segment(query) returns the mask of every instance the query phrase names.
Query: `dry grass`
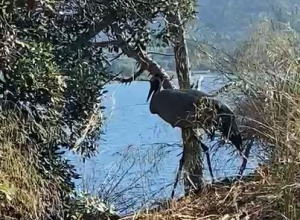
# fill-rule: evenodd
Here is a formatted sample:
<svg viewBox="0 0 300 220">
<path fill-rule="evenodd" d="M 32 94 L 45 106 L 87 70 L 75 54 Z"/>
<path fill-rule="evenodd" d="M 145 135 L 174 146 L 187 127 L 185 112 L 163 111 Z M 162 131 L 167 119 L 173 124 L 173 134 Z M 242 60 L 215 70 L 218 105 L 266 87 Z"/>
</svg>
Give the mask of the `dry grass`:
<svg viewBox="0 0 300 220">
<path fill-rule="evenodd" d="M 22 127 L 23 123 L 18 120 L 17 114 L 10 112 L 10 117 L 2 117 L 0 121 L 0 162 L 0 213 L 1 219 L 41 219 L 56 211 L 55 206 L 57 203 L 56 198 L 57 186 L 54 181 L 44 179 L 37 169 L 37 155 L 32 146 L 25 144 L 28 137 L 27 136 Z"/>
<path fill-rule="evenodd" d="M 270 170 L 266 167 L 262 167 L 250 180 L 240 181 L 229 183 L 219 183 L 208 187 L 195 195 L 183 198 L 176 201 L 170 201 L 156 209 L 148 210 L 138 214 L 131 216 L 124 217 L 123 219 L 155 220 L 156 219 L 211 219 L 215 220 L 244 219 L 288 219 L 282 213 L 280 209 L 280 205 L 284 199 L 284 194 L 281 193 L 281 183 L 278 179 L 274 178 Z M 285 186 L 292 189 L 296 196 L 300 193 L 300 189 L 298 185 Z M 296 200 L 298 208 L 300 208 L 300 199 L 298 196 L 297 201 Z"/>
<path fill-rule="evenodd" d="M 34 219 L 40 219 L 40 217 L 45 215 L 46 211 L 43 203 L 41 203 L 49 193 L 47 184 L 39 175 L 30 156 L 25 154 L 18 149 L 16 149 L 14 145 L 7 143 L 5 144 L 5 148 L 1 148 L 0 155 L 1 160 L 0 185 L 0 195 L 2 207 L 0 211 L 0 215 L 7 215 L 11 217 L 17 217 L 21 216 L 25 218 Z"/>
</svg>

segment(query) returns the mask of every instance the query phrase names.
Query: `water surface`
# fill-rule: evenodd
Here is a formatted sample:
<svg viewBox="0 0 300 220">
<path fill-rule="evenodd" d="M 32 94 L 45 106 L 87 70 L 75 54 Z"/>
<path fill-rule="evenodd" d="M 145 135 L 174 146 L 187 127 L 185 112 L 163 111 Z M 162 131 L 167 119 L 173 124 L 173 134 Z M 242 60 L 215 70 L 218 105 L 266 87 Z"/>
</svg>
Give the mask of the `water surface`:
<svg viewBox="0 0 300 220">
<path fill-rule="evenodd" d="M 149 110 L 149 105 L 146 101 L 149 88 L 149 82 L 134 82 L 130 85 L 114 84 L 106 86 L 107 93 L 103 104 L 107 107 L 104 113 L 107 118 L 103 128 L 104 134 L 99 145 L 99 152 L 97 156 L 83 163 L 79 159 L 76 155 L 67 155 L 76 166 L 78 172 L 83 176 L 83 180 L 76 181 L 77 188 L 80 190 L 86 190 L 100 194 L 107 198 L 123 211 L 128 212 L 145 204 L 157 199 L 170 197 L 172 186 L 178 168 L 178 164 L 181 154 L 181 133 L 179 128 L 174 129 L 156 115 L 152 115 Z M 223 177 L 236 174 L 241 162 L 240 158 L 232 159 L 232 154 L 233 148 L 226 149 L 225 147 L 213 152 L 212 159 L 212 163 L 215 177 Z M 206 92 L 216 89 L 222 85 L 223 79 L 217 79 L 215 75 L 205 75 L 203 84 L 201 89 Z M 256 165 L 255 161 L 248 164 L 248 173 Z M 179 197 L 182 193 L 182 185 L 176 191 Z M 210 177 L 206 169 L 205 176 L 208 180 Z"/>
</svg>

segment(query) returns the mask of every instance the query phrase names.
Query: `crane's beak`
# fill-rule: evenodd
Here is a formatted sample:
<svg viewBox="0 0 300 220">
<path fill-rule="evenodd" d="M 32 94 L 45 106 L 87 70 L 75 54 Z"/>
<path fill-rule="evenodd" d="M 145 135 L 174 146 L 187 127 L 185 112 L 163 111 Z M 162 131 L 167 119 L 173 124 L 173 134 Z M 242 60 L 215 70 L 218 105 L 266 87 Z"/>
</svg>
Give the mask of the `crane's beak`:
<svg viewBox="0 0 300 220">
<path fill-rule="evenodd" d="M 159 88 L 160 84 L 161 83 L 157 80 L 153 81 L 150 81 L 150 88 L 147 98 L 147 102 L 148 102 L 151 96 L 156 93 Z"/>
</svg>

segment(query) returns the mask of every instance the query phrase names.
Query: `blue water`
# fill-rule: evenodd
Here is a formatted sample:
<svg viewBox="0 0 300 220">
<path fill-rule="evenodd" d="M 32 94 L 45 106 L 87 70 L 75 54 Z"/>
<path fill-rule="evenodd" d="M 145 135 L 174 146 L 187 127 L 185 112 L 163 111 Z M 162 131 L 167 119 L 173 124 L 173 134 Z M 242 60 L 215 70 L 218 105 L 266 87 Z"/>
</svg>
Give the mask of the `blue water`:
<svg viewBox="0 0 300 220">
<path fill-rule="evenodd" d="M 104 135 L 102 135 L 97 156 L 83 163 L 78 156 L 69 153 L 68 157 L 76 166 L 78 173 L 82 175 L 83 179 L 76 182 L 78 190 L 83 190 L 99 194 L 105 199 L 114 204 L 120 212 L 125 213 L 141 207 L 156 200 L 170 197 L 171 191 L 178 167 L 178 163 L 181 156 L 181 134 L 180 129 L 174 129 L 156 115 L 152 115 L 149 110 L 149 105 L 146 101 L 146 97 L 149 89 L 149 82 L 134 82 L 130 85 L 112 84 L 105 87 L 109 92 L 107 93 L 103 103 L 106 108 L 104 114 L 107 118 L 103 127 Z M 212 164 L 215 177 L 223 177 L 236 174 L 242 160 L 237 157 L 233 160 L 232 152 L 233 148 L 222 148 L 217 150 L 212 146 L 210 147 L 215 150 L 212 156 Z M 217 89 L 216 85 L 221 86 L 222 80 L 215 82 L 216 76 L 211 76 L 204 79 L 202 90 L 208 92 L 213 89 Z M 178 196 L 183 194 L 182 183 L 176 191 Z M 251 161 L 248 165 L 249 173 L 256 163 Z M 205 176 L 209 179 L 207 170 Z"/>
</svg>

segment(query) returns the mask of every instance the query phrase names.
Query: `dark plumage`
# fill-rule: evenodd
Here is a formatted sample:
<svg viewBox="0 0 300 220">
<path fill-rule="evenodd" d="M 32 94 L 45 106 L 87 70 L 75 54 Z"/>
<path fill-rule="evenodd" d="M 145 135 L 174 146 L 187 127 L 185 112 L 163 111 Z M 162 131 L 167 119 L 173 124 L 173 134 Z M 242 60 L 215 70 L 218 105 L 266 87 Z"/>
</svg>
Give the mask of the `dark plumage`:
<svg viewBox="0 0 300 220">
<path fill-rule="evenodd" d="M 165 121 L 175 127 L 186 128 L 190 127 L 197 128 L 201 127 L 214 134 L 214 130 L 219 130 L 225 138 L 230 140 L 235 145 L 238 150 L 241 150 L 242 141 L 233 113 L 229 108 L 229 107 L 205 93 L 197 90 L 187 89 L 189 90 L 169 89 L 161 90 L 163 79 L 158 75 L 154 75 L 150 81 L 150 88 L 147 100 L 152 96 L 150 103 L 150 112 L 153 114 L 157 114 Z"/>
</svg>

